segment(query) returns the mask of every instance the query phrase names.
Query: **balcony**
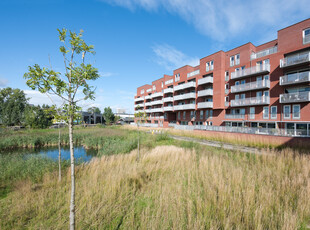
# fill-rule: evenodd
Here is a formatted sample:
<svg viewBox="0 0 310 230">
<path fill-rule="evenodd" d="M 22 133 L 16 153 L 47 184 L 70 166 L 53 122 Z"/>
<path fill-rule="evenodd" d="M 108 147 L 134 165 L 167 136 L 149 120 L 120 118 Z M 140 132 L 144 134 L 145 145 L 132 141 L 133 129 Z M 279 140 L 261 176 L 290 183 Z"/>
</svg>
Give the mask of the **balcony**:
<svg viewBox="0 0 310 230">
<path fill-rule="evenodd" d="M 147 100 L 152 98 L 150 97 L 152 96 L 149 95 L 145 96 L 146 101 Z"/>
<path fill-rule="evenodd" d="M 236 85 L 231 87 L 231 93 L 235 93 L 247 91 L 262 89 L 270 88 L 270 80 L 268 80 L 264 79 L 266 80 L 257 81 L 244 84 L 242 84 Z"/>
<path fill-rule="evenodd" d="M 167 111 L 173 111 L 174 110 L 173 106 L 165 106 L 164 109 L 165 113 Z"/>
<path fill-rule="evenodd" d="M 134 107 L 135 108 L 141 107 L 139 108 L 144 108 L 144 104 L 143 103 L 141 104 L 135 104 Z"/>
<path fill-rule="evenodd" d="M 187 93 L 185 94 L 174 96 L 174 101 L 189 99 L 196 98 L 196 93 Z"/>
<path fill-rule="evenodd" d="M 209 83 L 213 83 L 213 77 L 209 76 L 198 80 L 198 85 L 206 84 Z"/>
<path fill-rule="evenodd" d="M 164 119 L 164 116 L 150 116 L 151 119 Z"/>
<path fill-rule="evenodd" d="M 247 98 L 241 99 L 231 100 L 231 107 L 245 106 L 256 105 L 266 105 L 270 104 L 270 97 L 268 96 L 260 96 L 262 97 L 257 97 Z"/>
<path fill-rule="evenodd" d="M 152 108 L 151 111 L 153 113 L 159 112 L 163 112 L 163 108 L 162 107 L 160 108 Z"/>
<path fill-rule="evenodd" d="M 204 90 L 198 91 L 198 97 L 208 96 L 212 96 L 213 94 L 213 89 L 206 89 Z"/>
<path fill-rule="evenodd" d="M 288 85 L 302 83 L 306 82 L 310 82 L 310 71 L 305 71 L 307 72 L 302 72 L 291 74 L 285 75 L 280 77 L 280 85 Z"/>
<path fill-rule="evenodd" d="M 152 105 L 151 102 L 145 102 L 145 106 L 151 106 Z"/>
<path fill-rule="evenodd" d="M 226 114 L 225 117 L 225 119 L 244 119 L 245 117 L 245 115 L 243 114 Z"/>
<path fill-rule="evenodd" d="M 175 111 L 182 110 L 195 110 L 195 104 L 185 104 L 183 105 L 175 105 L 174 108 Z"/>
<path fill-rule="evenodd" d="M 163 102 L 173 102 L 173 97 L 165 97 L 164 99 L 163 97 Z"/>
<path fill-rule="evenodd" d="M 257 59 L 271 54 L 277 53 L 277 46 L 275 46 L 270 48 L 269 48 L 258 52 L 251 55 L 251 60 Z"/>
<path fill-rule="evenodd" d="M 310 100 L 310 92 L 308 91 L 304 91 L 306 92 L 289 93 L 285 94 L 281 94 L 280 97 L 280 103 L 294 103 L 305 102 L 309 102 Z"/>
<path fill-rule="evenodd" d="M 175 92 L 174 91 L 173 88 L 168 88 L 163 90 L 164 94 L 171 93 Z"/>
<path fill-rule="evenodd" d="M 280 60 L 280 68 L 283 68 L 296 65 L 305 63 L 310 62 L 310 52 L 304 52 L 293 55 L 287 56 L 287 57 Z"/>
<path fill-rule="evenodd" d="M 147 113 L 151 113 L 152 112 L 151 109 L 145 109 L 144 112 Z"/>
<path fill-rule="evenodd" d="M 213 102 L 200 102 L 196 105 L 199 105 L 197 107 L 198 109 L 207 108 L 213 108 Z"/>
<path fill-rule="evenodd" d="M 152 106 L 153 105 L 159 105 L 163 104 L 163 100 L 155 100 L 157 101 L 152 101 L 150 102 Z"/>
<path fill-rule="evenodd" d="M 197 75 L 200 74 L 200 70 L 199 69 L 194 71 L 193 71 L 189 73 L 187 73 L 187 78 L 189 78 Z"/>
<path fill-rule="evenodd" d="M 151 93 L 151 98 L 162 97 L 163 95 L 163 93 L 161 92 L 157 92 L 152 94 Z"/>
<path fill-rule="evenodd" d="M 231 73 L 231 79 L 237 79 L 245 77 L 253 76 L 253 75 L 269 73 L 270 71 L 270 64 L 265 64 L 263 65 L 259 65 L 244 69 L 239 70 Z"/>
<path fill-rule="evenodd" d="M 144 101 L 144 97 L 140 97 L 135 99 L 134 98 L 134 102 Z"/>
<path fill-rule="evenodd" d="M 187 88 L 196 87 L 196 82 L 187 82 L 189 83 L 185 83 L 174 87 L 174 91 L 177 91 L 182 90 Z"/>
</svg>

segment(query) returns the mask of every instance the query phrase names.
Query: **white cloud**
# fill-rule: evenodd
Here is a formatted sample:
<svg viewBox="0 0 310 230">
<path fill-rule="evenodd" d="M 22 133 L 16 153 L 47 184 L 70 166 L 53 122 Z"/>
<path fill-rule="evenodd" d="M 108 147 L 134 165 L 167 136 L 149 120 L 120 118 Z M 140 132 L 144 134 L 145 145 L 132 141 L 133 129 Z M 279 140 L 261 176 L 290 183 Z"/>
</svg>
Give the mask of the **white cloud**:
<svg viewBox="0 0 310 230">
<path fill-rule="evenodd" d="M 244 36 L 245 33 L 264 31 L 264 27 L 276 27 L 273 29 L 279 29 L 309 17 L 309 0 L 271 0 L 255 1 L 233 0 L 229 1 L 225 0 L 165 0 L 100 0 L 111 4 L 118 5 L 129 9 L 133 11 L 139 7 L 148 11 L 154 11 L 165 10 L 170 13 L 177 15 L 190 24 L 192 24 L 200 32 L 218 41 L 224 41 L 239 36 Z M 264 36 L 263 32 L 261 36 Z"/>
<path fill-rule="evenodd" d="M 7 85 L 8 81 L 8 80 L 4 78 L 0 78 L 0 87 L 5 87 Z"/>
<path fill-rule="evenodd" d="M 169 45 L 165 44 L 161 45 L 157 45 L 153 47 L 152 48 L 156 56 L 155 60 L 158 64 L 163 66 L 168 70 L 172 70 L 181 67 L 185 65 L 197 66 L 199 63 L 199 58 L 194 57 L 190 57 L 185 54 L 184 53 Z"/>
<path fill-rule="evenodd" d="M 108 72 L 99 72 L 99 75 L 102 77 L 109 77 L 117 75 L 116 73 Z"/>
</svg>

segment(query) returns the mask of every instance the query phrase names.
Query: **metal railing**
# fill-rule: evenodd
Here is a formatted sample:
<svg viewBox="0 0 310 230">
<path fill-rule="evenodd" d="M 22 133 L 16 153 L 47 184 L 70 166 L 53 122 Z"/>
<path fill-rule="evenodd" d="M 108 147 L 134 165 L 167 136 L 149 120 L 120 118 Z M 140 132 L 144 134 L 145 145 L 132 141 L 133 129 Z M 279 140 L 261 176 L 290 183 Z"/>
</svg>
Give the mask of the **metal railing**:
<svg viewBox="0 0 310 230">
<path fill-rule="evenodd" d="M 197 105 L 197 107 L 198 109 L 203 108 L 213 108 L 213 102 L 199 102 Z"/>
<path fill-rule="evenodd" d="M 173 97 L 165 97 L 167 98 L 163 98 L 163 102 L 173 102 Z"/>
<path fill-rule="evenodd" d="M 163 107 L 159 108 L 152 108 L 151 111 L 153 113 L 159 112 L 163 112 Z"/>
<path fill-rule="evenodd" d="M 306 91 L 304 92 L 299 92 L 293 93 L 281 94 L 280 97 L 280 103 L 289 103 L 302 102 L 306 102 L 310 101 L 310 91 Z"/>
<path fill-rule="evenodd" d="M 144 101 L 144 97 L 140 97 L 133 100 L 135 101 L 133 102 Z"/>
<path fill-rule="evenodd" d="M 245 118 L 245 114 L 225 114 L 225 119 L 244 119 Z"/>
<path fill-rule="evenodd" d="M 173 111 L 174 110 L 173 106 L 165 106 L 164 109 L 164 111 Z"/>
<path fill-rule="evenodd" d="M 186 104 L 182 105 L 175 105 L 174 108 L 175 111 L 180 110 L 188 110 L 193 109 L 194 110 L 196 105 L 194 104 Z"/>
<path fill-rule="evenodd" d="M 231 73 L 231 79 L 237 79 L 243 77 L 250 76 L 255 74 L 266 73 L 270 72 L 270 64 L 261 64 L 263 65 L 259 65 L 244 69 L 238 70 L 234 72 Z"/>
<path fill-rule="evenodd" d="M 308 62 L 310 61 L 310 52 L 302 52 L 297 54 L 288 56 L 280 60 L 280 66 L 281 68 L 295 65 Z"/>
<path fill-rule="evenodd" d="M 268 96 L 260 96 L 262 97 L 257 97 L 247 98 L 241 99 L 231 100 L 230 105 L 231 103 L 231 107 L 243 106 L 254 105 L 259 105 L 270 104 L 270 97 Z"/>
<path fill-rule="evenodd" d="M 264 79 L 264 80 L 257 81 L 248 83 L 242 84 L 231 86 L 231 93 L 241 92 L 246 91 L 254 90 L 266 88 L 270 88 L 270 80 L 268 80 Z"/>
<path fill-rule="evenodd" d="M 271 54 L 277 53 L 278 49 L 277 48 L 279 47 L 275 46 L 270 48 L 269 48 L 258 52 L 253 54 L 251 54 L 251 60 L 257 59 Z"/>
<path fill-rule="evenodd" d="M 200 74 L 200 70 L 199 69 L 194 71 L 193 71 L 189 73 L 187 73 L 187 78 L 193 77 L 194 76 Z"/>
<path fill-rule="evenodd" d="M 185 83 L 180 85 L 174 86 L 174 91 L 182 90 L 187 88 L 196 87 L 196 82 L 187 82 L 189 83 Z"/>
<path fill-rule="evenodd" d="M 288 74 L 280 77 L 280 85 L 287 85 L 301 83 L 305 82 L 309 82 L 310 80 L 310 71 L 306 71 L 304 72 L 300 72 L 292 74 Z"/>
<path fill-rule="evenodd" d="M 153 105 L 158 105 L 163 104 L 163 100 L 158 100 L 150 102 L 152 106 Z"/>
<path fill-rule="evenodd" d="M 213 83 L 213 77 L 209 76 L 198 80 L 198 85 L 206 84 L 209 83 Z"/>
<path fill-rule="evenodd" d="M 173 93 L 174 92 L 173 88 L 168 88 L 163 90 L 164 94 L 169 93 Z"/>
<path fill-rule="evenodd" d="M 213 89 L 204 89 L 206 90 L 202 90 L 198 91 L 198 97 L 207 96 L 212 96 L 213 94 Z"/>
<path fill-rule="evenodd" d="M 183 100 L 192 98 L 196 98 L 196 93 L 187 93 L 185 94 L 174 96 L 174 101 Z"/>
<path fill-rule="evenodd" d="M 161 92 L 158 92 L 154 93 L 150 95 L 152 97 L 150 98 L 161 97 L 163 96 L 163 93 Z"/>
</svg>

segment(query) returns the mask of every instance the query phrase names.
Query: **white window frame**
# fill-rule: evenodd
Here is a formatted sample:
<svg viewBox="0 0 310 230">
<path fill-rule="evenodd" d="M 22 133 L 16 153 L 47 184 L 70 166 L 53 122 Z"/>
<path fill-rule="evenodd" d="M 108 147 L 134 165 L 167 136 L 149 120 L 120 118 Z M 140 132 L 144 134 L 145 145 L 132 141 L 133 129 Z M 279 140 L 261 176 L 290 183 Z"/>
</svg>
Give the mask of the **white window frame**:
<svg viewBox="0 0 310 230">
<path fill-rule="evenodd" d="M 183 111 L 183 120 L 186 119 L 186 111 Z"/>
<path fill-rule="evenodd" d="M 144 94 L 144 89 L 141 89 L 140 94 Z"/>
<path fill-rule="evenodd" d="M 214 61 L 212 59 L 210 62 L 210 70 L 213 70 L 214 68 Z"/>
<path fill-rule="evenodd" d="M 250 107 L 250 111 L 249 111 L 249 119 L 255 119 L 255 107 Z M 254 110 L 252 111 L 252 109 Z M 252 113 L 253 112 L 253 113 Z"/>
<path fill-rule="evenodd" d="M 291 106 L 289 105 L 284 105 L 283 108 L 283 118 L 286 119 L 290 119 L 291 115 L 290 117 L 291 113 Z M 285 112 L 285 108 L 289 108 L 288 116 L 284 116 L 286 115 Z"/>
<path fill-rule="evenodd" d="M 307 44 L 310 43 L 310 28 L 307 28 L 303 30 L 303 44 Z M 307 30 L 308 32 L 309 30 L 309 34 L 307 36 L 309 39 L 309 41 L 305 41 L 306 39 L 305 40 L 306 36 L 305 34 Z"/>
<path fill-rule="evenodd" d="M 225 81 L 229 81 L 229 71 L 225 71 Z"/>
<path fill-rule="evenodd" d="M 209 117 L 209 110 L 206 110 L 205 113 L 205 119 L 208 119 Z"/>
<path fill-rule="evenodd" d="M 208 62 L 206 62 L 206 72 L 210 71 L 210 63 Z"/>
<path fill-rule="evenodd" d="M 240 63 L 240 54 L 236 54 L 235 57 L 235 65 L 239 65 Z M 238 61 L 237 62 L 237 60 L 238 60 Z"/>
<path fill-rule="evenodd" d="M 234 65 L 235 61 L 234 58 L 236 57 L 232 56 L 230 58 L 230 65 L 231 67 L 235 65 L 235 63 Z"/>
<path fill-rule="evenodd" d="M 200 120 L 203 120 L 203 114 L 204 116 L 203 111 L 203 110 L 200 110 Z"/>
<path fill-rule="evenodd" d="M 229 96 L 225 96 L 225 102 L 229 102 Z"/>
<path fill-rule="evenodd" d="M 181 118 L 181 112 L 179 110 L 178 115 L 178 120 L 182 119 Z"/>
<path fill-rule="evenodd" d="M 273 119 L 277 119 L 277 106 L 271 106 L 270 111 L 270 118 Z M 272 112 L 275 107 L 275 113 Z"/>
<path fill-rule="evenodd" d="M 269 119 L 269 107 L 268 106 L 264 106 L 263 109 L 263 119 Z M 267 110 L 265 113 L 265 109 L 267 108 Z"/>
<path fill-rule="evenodd" d="M 299 104 L 294 104 L 296 105 L 292 105 L 292 118 L 295 119 L 300 119 L 300 115 L 301 111 L 300 106 Z M 299 111 L 299 114 L 296 118 L 295 115 L 295 109 L 293 108 L 298 107 Z"/>
</svg>

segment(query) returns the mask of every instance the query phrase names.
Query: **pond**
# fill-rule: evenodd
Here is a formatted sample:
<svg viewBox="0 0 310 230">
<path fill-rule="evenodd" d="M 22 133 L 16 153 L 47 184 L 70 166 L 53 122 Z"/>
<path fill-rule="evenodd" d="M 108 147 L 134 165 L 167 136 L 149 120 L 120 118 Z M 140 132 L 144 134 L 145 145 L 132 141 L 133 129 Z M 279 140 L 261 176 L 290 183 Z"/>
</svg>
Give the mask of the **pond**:
<svg viewBox="0 0 310 230">
<path fill-rule="evenodd" d="M 41 156 L 49 158 L 54 160 L 58 160 L 59 151 L 57 146 L 53 147 L 44 147 L 33 149 L 23 149 L 15 150 L 10 152 L 6 152 L 6 154 L 21 154 L 26 158 L 33 156 Z M 74 148 L 74 154 L 76 163 L 77 162 L 86 162 L 90 161 L 93 157 L 97 155 L 97 150 L 91 149 L 86 149 L 82 146 L 78 146 Z M 63 146 L 61 149 L 61 156 L 62 160 L 70 160 L 70 151 L 69 146 Z"/>
</svg>

